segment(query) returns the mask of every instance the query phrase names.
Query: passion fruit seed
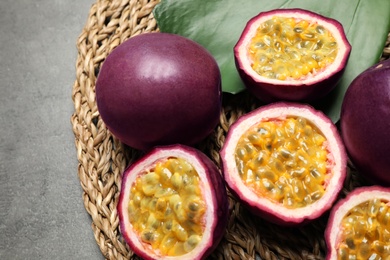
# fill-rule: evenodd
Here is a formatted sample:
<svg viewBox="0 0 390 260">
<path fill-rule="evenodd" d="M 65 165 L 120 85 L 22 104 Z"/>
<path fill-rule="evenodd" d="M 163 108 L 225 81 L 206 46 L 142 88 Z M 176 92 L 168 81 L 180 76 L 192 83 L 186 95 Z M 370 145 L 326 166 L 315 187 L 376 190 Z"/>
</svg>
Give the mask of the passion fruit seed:
<svg viewBox="0 0 390 260">
<path fill-rule="evenodd" d="M 390 202 L 379 199 L 373 199 L 362 203 L 352 209 L 342 218 L 341 227 L 338 236 L 340 240 L 338 247 L 338 259 L 344 260 L 345 259 L 390 259 Z"/>
<path fill-rule="evenodd" d="M 204 215 L 207 206 L 202 196 L 198 174 L 191 164 L 184 159 L 172 157 L 164 161 L 158 162 L 154 168 L 150 169 L 145 174 L 138 176 L 131 189 L 128 208 L 129 212 L 129 220 L 136 232 L 139 232 L 141 240 L 145 243 L 150 245 L 153 249 L 159 250 L 163 255 L 172 256 L 177 256 L 185 254 L 192 250 L 201 240 L 203 232 L 204 222 Z"/>
<path fill-rule="evenodd" d="M 327 160 L 328 154 L 326 143 L 326 139 L 320 131 L 309 121 L 302 117 L 288 117 L 284 119 L 278 118 L 260 122 L 251 128 L 243 134 L 238 142 L 235 153 L 235 158 L 240 176 L 247 186 L 254 190 L 259 196 L 268 198 L 274 202 L 283 204 L 287 208 L 297 208 L 307 206 L 321 198 L 325 191 L 329 176 L 327 168 L 328 164 Z"/>
<path fill-rule="evenodd" d="M 272 79 L 285 80 L 288 78 L 299 79 L 309 74 L 321 70 L 333 62 L 337 56 L 338 48 L 336 40 L 330 32 L 321 25 L 304 20 L 295 18 L 283 17 L 274 16 L 260 25 L 257 30 L 248 47 L 248 52 L 253 62 L 251 67 L 260 75 Z"/>
</svg>

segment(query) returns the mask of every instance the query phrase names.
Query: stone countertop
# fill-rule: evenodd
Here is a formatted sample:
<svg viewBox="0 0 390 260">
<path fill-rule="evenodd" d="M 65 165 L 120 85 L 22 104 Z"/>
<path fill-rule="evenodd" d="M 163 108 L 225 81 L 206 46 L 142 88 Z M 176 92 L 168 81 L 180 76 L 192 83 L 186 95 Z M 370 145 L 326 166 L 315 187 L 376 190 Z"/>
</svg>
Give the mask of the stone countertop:
<svg viewBox="0 0 390 260">
<path fill-rule="evenodd" d="M 74 110 L 71 94 L 75 78 L 75 65 L 77 54 L 76 41 L 87 20 L 90 7 L 96 1 L 90 0 L 0 0 L 0 7 L 0 190 L 0 260 L 33 259 L 104 259 L 95 241 L 91 226 L 91 218 L 84 208 L 81 188 L 77 173 L 77 158 L 70 118 Z"/>
</svg>

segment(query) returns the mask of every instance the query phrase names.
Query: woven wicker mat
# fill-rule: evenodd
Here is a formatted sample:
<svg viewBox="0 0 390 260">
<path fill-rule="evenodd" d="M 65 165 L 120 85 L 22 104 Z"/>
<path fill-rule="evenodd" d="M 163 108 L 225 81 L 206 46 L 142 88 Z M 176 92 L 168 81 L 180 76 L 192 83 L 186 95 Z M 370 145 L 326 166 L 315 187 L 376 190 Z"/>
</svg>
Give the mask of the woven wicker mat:
<svg viewBox="0 0 390 260">
<path fill-rule="evenodd" d="M 98 0 L 91 7 L 87 22 L 77 41 L 78 55 L 76 66 L 76 79 L 72 94 L 75 110 L 71 118 L 77 152 L 78 164 L 78 174 L 83 191 L 83 198 L 85 207 L 92 219 L 92 229 L 97 243 L 106 259 L 137 259 L 123 240 L 119 231 L 118 216 L 116 207 L 121 184 L 121 174 L 127 165 L 141 156 L 139 152 L 123 145 L 107 130 L 99 115 L 95 101 L 95 94 L 94 89 L 96 77 L 100 67 L 106 56 L 117 46 L 131 36 L 147 32 L 158 31 L 157 25 L 151 12 L 159 0 L 115 0 L 111 1 L 103 0 Z M 327 219 L 327 215 L 301 228 L 288 228 L 276 226 L 250 214 L 229 194 L 231 215 L 226 235 L 215 252 L 209 258 L 214 259 L 323 259 L 326 252 L 326 247 L 323 238 L 323 234 Z M 220 119 L 220 123 L 209 138 L 196 147 L 201 150 L 209 156 L 219 166 L 219 150 L 223 144 L 225 135 L 230 125 L 241 115 L 255 108 L 260 104 L 246 92 L 235 95 L 225 94 L 223 104 L 223 112 Z M 344 196 L 353 188 L 365 183 L 357 176 L 350 165 L 344 189 L 340 196 Z M 388 39 L 382 58 L 389 58 L 390 48 Z"/>
</svg>

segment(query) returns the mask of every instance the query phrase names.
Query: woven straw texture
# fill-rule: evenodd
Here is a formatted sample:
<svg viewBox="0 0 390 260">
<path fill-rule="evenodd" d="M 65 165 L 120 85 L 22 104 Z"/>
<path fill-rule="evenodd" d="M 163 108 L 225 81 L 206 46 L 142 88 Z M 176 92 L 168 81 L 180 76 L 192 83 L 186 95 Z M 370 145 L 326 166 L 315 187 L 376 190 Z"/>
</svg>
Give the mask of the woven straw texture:
<svg viewBox="0 0 390 260">
<path fill-rule="evenodd" d="M 97 243 L 105 259 L 139 259 L 128 247 L 121 236 L 119 228 L 118 213 L 116 208 L 121 184 L 121 175 L 126 166 L 141 156 L 141 153 L 123 145 L 107 130 L 99 115 L 95 101 L 95 82 L 100 67 L 107 56 L 114 48 L 130 37 L 138 34 L 158 31 L 157 25 L 151 12 L 159 0 L 111 0 L 98 0 L 91 7 L 87 21 L 77 41 L 78 55 L 76 66 L 76 80 L 74 84 L 72 94 L 75 110 L 71 118 L 77 151 L 78 165 L 78 175 L 83 191 L 83 199 L 86 210 L 91 216 L 93 233 Z M 285 259 L 323 259 L 326 252 L 323 234 L 327 219 L 326 215 L 302 228 L 288 228 L 276 226 L 252 215 L 236 201 L 234 197 L 229 192 L 229 200 L 231 216 L 225 236 L 215 252 L 211 255 L 210 259 Z M 235 95 L 224 95 L 223 100 L 223 111 L 221 115 L 219 124 L 209 138 L 197 146 L 219 166 L 219 151 L 224 141 L 226 133 L 232 123 L 240 116 L 259 106 L 256 100 L 246 92 Z M 350 166 L 344 188 L 339 197 L 345 196 L 351 189 L 365 184 Z M 387 59 L 390 55 L 390 34 L 381 59 Z"/>
</svg>

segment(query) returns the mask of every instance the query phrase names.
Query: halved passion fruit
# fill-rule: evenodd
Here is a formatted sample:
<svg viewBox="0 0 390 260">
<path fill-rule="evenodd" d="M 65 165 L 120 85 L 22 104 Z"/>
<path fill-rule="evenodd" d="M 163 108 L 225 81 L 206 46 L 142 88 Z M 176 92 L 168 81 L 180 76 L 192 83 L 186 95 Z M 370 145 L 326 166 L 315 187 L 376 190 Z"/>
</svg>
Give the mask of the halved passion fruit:
<svg viewBox="0 0 390 260">
<path fill-rule="evenodd" d="M 332 210 L 330 216 L 325 234 L 328 250 L 327 259 L 353 259 L 386 260 L 390 259 L 390 188 L 385 188 L 376 186 L 358 188 L 347 195 L 347 197 L 339 201 Z"/>
<path fill-rule="evenodd" d="M 228 205 L 226 189 L 221 175 L 213 162 L 205 155 L 196 149 L 181 145 L 155 148 L 138 161 L 132 165 L 124 172 L 118 207 L 121 232 L 125 240 L 136 254 L 144 259 L 203 259 L 215 249 L 224 234 L 228 218 Z"/>
<path fill-rule="evenodd" d="M 342 187 L 346 174 L 346 153 L 336 128 L 329 118 L 322 113 L 307 105 L 281 102 L 261 107 L 239 118 L 230 128 L 221 152 L 221 159 L 224 177 L 229 188 L 252 212 L 278 224 L 291 225 L 303 223 L 318 217 L 331 207 Z"/>
<path fill-rule="evenodd" d="M 297 101 L 318 99 L 326 95 L 335 87 L 343 72 L 348 60 L 351 48 L 341 24 L 337 21 L 306 10 L 298 9 L 278 9 L 261 13 L 249 20 L 239 40 L 234 48 L 234 52 L 237 69 L 247 88 L 260 99 L 266 102 L 281 100 Z"/>
</svg>

